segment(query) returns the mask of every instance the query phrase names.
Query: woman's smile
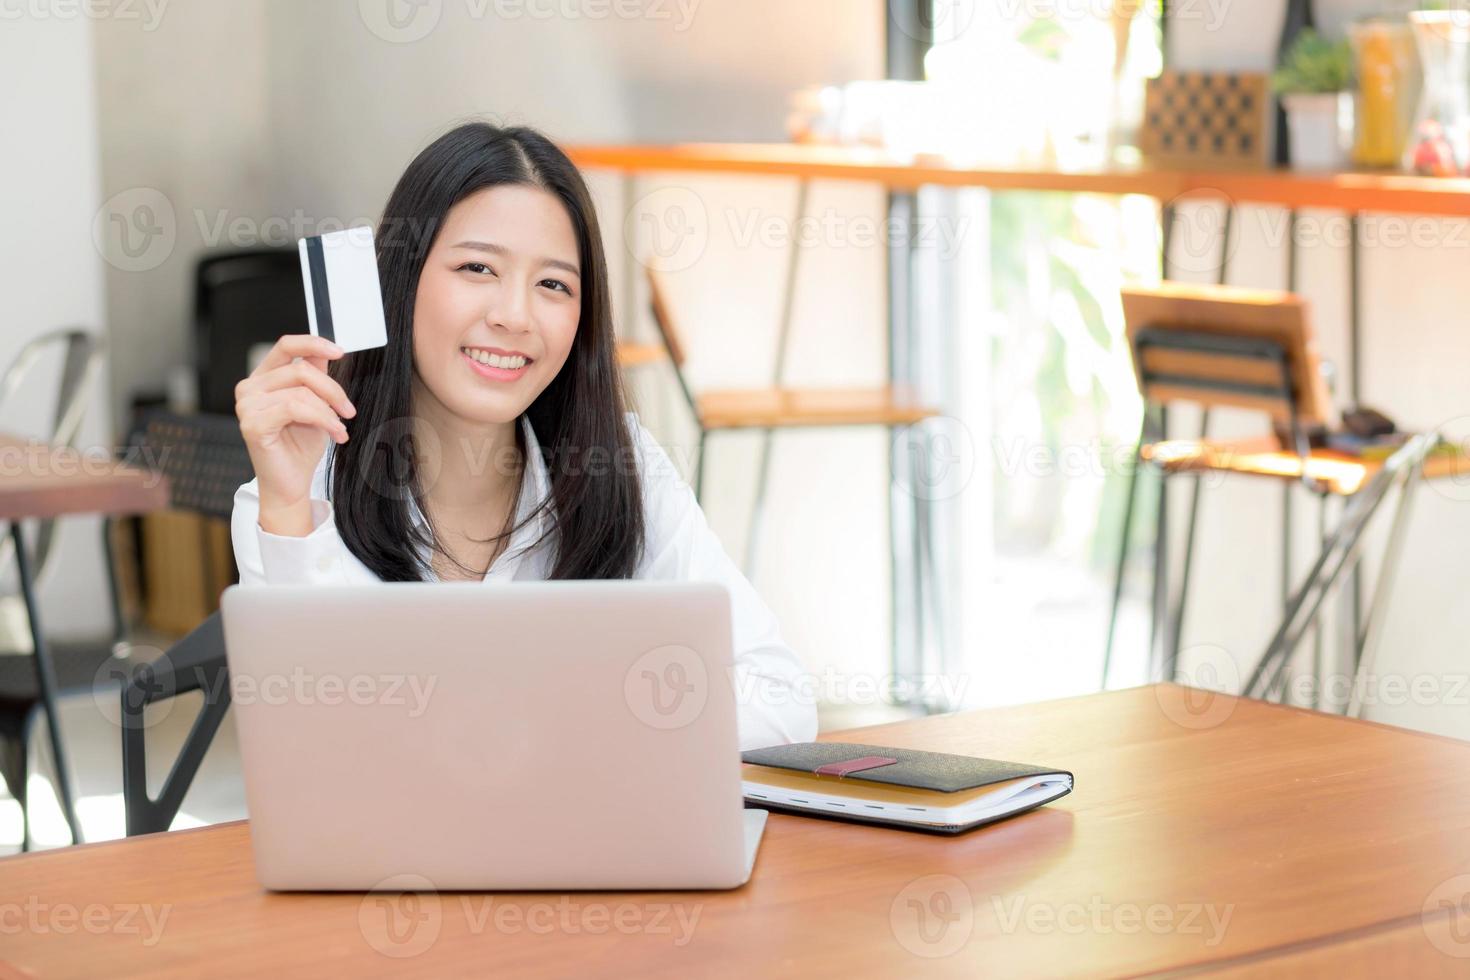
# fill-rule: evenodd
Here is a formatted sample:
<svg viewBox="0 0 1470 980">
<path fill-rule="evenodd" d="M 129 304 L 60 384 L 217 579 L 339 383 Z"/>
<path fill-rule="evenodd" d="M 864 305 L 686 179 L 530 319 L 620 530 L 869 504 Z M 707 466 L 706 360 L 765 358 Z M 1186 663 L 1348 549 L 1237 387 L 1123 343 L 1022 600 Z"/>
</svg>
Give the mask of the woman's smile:
<svg viewBox="0 0 1470 980">
<path fill-rule="evenodd" d="M 528 371 L 533 360 L 523 353 L 496 348 L 474 347 L 461 347 L 460 352 L 470 368 L 483 378 L 498 382 L 509 382 L 517 380 Z"/>
</svg>

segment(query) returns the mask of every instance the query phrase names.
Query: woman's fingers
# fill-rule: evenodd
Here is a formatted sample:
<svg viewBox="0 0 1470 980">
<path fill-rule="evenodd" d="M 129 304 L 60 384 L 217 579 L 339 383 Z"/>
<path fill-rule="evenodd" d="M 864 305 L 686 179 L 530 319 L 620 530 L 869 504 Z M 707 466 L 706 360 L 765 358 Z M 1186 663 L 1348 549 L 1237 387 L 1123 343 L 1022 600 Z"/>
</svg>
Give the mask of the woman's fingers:
<svg viewBox="0 0 1470 980">
<path fill-rule="evenodd" d="M 318 357 L 327 360 L 332 360 L 342 356 L 345 352 L 339 345 L 311 334 L 285 334 L 275 343 L 257 368 L 255 373 L 265 373 L 290 363 L 295 357 Z"/>
<path fill-rule="evenodd" d="M 315 366 L 307 361 L 297 361 L 248 378 L 237 387 L 237 398 L 291 388 L 305 388 L 313 392 L 326 404 L 336 409 L 338 414 L 347 417 L 355 416 L 356 411 L 340 384 L 329 376 L 324 369 Z"/>
<path fill-rule="evenodd" d="M 302 424 L 321 429 L 339 443 L 347 441 L 347 430 L 339 418 L 317 394 L 305 387 L 280 389 L 247 397 L 238 406 L 242 432 L 248 437 L 258 438 L 275 434 L 291 424 Z"/>
</svg>

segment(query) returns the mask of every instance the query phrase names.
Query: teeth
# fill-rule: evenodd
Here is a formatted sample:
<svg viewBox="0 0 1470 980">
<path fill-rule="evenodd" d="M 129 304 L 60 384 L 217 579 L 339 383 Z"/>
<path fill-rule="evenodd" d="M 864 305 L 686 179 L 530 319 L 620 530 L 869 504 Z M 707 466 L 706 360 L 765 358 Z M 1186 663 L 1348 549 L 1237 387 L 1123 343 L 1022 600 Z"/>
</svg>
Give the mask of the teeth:
<svg viewBox="0 0 1470 980">
<path fill-rule="evenodd" d="M 521 368 L 528 362 L 524 356 L 513 356 L 493 354 L 480 349 L 462 348 L 462 351 L 472 358 L 485 365 L 508 370 L 515 370 Z"/>
</svg>

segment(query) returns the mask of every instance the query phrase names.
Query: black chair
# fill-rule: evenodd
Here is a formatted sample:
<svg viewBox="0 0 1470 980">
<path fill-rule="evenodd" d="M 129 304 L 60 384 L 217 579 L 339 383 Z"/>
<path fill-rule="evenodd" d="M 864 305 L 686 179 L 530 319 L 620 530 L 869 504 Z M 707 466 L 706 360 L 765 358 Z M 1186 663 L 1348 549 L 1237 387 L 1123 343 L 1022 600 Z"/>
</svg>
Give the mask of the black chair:
<svg viewBox="0 0 1470 980">
<path fill-rule="evenodd" d="M 0 597 L 0 607 L 15 605 L 17 615 L 5 615 L 9 622 L 27 621 L 29 633 L 0 641 L 0 777 L 22 810 L 22 851 L 29 848 L 30 829 L 27 787 L 33 728 L 43 712 L 48 726 L 58 798 L 74 839 L 80 835 L 72 805 L 67 760 L 56 711 L 56 698 L 64 689 L 89 689 L 98 670 L 115 653 L 109 643 L 42 643 L 34 615 L 34 584 L 44 574 L 54 547 L 56 520 L 38 520 L 33 543 L 18 551 L 23 539 L 18 522 L 6 528 L 0 540 L 0 569 L 15 561 L 21 578 L 19 595 Z M 48 332 L 26 344 L 0 378 L 0 413 L 7 414 L 39 364 L 58 351 L 60 365 L 55 387 L 55 406 L 46 442 L 57 447 L 73 447 L 105 357 L 105 345 L 95 334 L 75 326 Z M 110 521 L 103 521 L 103 538 L 110 561 Z"/>
<path fill-rule="evenodd" d="M 205 413 L 234 414 L 234 386 L 247 375 L 249 352 L 258 344 L 272 344 L 283 334 L 308 332 L 309 328 L 298 253 L 295 248 L 274 248 L 210 255 L 200 260 L 196 269 L 195 300 L 196 359 L 200 410 Z"/>
<path fill-rule="evenodd" d="M 231 702 L 220 613 L 216 612 L 159 658 L 136 669 L 123 686 L 121 698 L 122 762 L 127 836 L 168 831 Z M 156 799 L 148 796 L 146 753 L 146 710 L 149 705 L 193 691 L 202 691 L 205 701 Z"/>
<path fill-rule="evenodd" d="M 127 835 L 168 830 L 229 706 L 230 696 L 219 613 L 213 614 L 155 661 L 132 668 L 121 679 L 122 762 Z M 236 489 L 253 478 L 253 469 L 235 417 L 218 415 L 181 415 L 159 410 L 141 416 L 135 437 L 144 458 L 169 475 L 173 508 L 212 517 L 229 518 Z M 145 715 L 148 705 L 193 691 L 203 691 L 204 703 L 156 800 L 147 796 Z"/>
</svg>

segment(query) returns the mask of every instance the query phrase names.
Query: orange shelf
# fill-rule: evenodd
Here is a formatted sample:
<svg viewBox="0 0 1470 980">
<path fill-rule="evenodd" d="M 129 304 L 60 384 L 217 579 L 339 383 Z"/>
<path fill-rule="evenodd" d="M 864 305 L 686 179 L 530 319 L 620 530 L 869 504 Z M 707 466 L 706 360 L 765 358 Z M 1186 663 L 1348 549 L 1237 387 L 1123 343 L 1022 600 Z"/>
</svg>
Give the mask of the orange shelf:
<svg viewBox="0 0 1470 980">
<path fill-rule="evenodd" d="M 896 189 L 938 186 L 1109 194 L 1143 194 L 1166 202 L 1183 198 L 1207 198 L 1291 207 L 1470 217 L 1470 178 L 1437 178 L 1386 172 L 1304 172 L 1280 170 L 1193 170 L 1154 165 L 1081 170 L 970 167 L 922 157 L 912 162 L 897 161 L 876 148 L 771 143 L 767 144 L 581 145 L 567 147 L 568 154 L 580 167 L 633 173 L 696 172 L 868 181 Z"/>
</svg>

